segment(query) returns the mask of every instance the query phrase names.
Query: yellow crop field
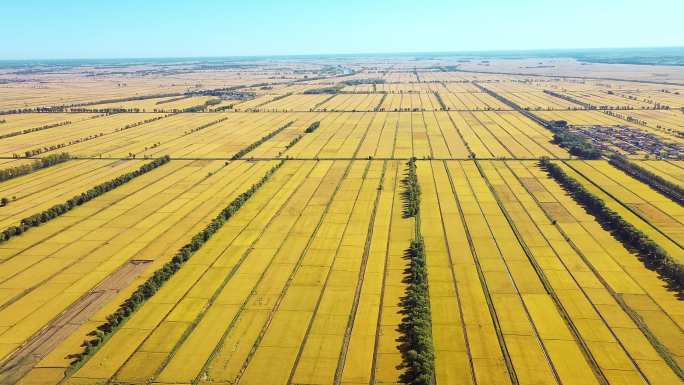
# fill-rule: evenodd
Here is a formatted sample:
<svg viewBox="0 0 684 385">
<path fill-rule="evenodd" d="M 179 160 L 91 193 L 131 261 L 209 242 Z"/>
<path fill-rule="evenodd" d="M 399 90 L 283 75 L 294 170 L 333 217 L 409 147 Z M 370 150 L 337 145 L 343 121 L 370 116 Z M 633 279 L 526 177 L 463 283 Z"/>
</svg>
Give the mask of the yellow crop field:
<svg viewBox="0 0 684 385">
<path fill-rule="evenodd" d="M 316 58 L 154 60 L 63 66 L 43 64 L 30 71 L 0 66 L 0 384 L 43 385 L 400 385 L 676 385 L 684 382 L 684 249 L 684 124 L 677 70 L 662 83 L 636 65 L 623 65 L 611 72 L 596 62 L 581 70 L 561 59 L 462 59 L 437 55 L 430 57 L 341 56 Z M 549 76 L 552 66 L 571 75 Z"/>
</svg>

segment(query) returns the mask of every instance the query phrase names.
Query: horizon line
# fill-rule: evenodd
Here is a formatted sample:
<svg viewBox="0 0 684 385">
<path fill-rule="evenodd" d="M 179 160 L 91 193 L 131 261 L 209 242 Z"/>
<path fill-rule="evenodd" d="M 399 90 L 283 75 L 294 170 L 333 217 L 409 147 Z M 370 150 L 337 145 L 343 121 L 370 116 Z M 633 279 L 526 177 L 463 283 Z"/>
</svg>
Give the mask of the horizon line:
<svg viewBox="0 0 684 385">
<path fill-rule="evenodd" d="M 684 45 L 678 46 L 602 47 L 560 48 L 528 48 L 469 50 L 445 51 L 415 51 L 391 52 L 335 53 L 268 54 L 236 55 L 164 56 L 150 56 L 92 57 L 44 58 L 6 59 L 0 59 L 0 63 L 15 62 L 48 61 L 86 61 L 123 60 L 151 60 L 198 59 L 237 59 L 258 58 L 262 59 L 273 58 L 309 58 L 324 57 L 347 56 L 351 57 L 358 56 L 389 56 L 396 55 L 400 56 L 423 55 L 440 55 L 444 56 L 453 55 L 470 55 L 485 54 L 508 53 L 526 53 L 549 52 L 570 53 L 574 51 L 617 50 L 673 49 L 684 49 Z"/>
</svg>

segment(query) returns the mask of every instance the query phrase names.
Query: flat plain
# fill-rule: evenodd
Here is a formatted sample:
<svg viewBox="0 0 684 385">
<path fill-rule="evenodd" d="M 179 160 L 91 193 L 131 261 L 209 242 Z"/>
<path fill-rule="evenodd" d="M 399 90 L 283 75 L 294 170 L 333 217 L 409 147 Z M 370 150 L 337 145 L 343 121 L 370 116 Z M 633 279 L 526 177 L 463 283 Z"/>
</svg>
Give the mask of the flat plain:
<svg viewBox="0 0 684 385">
<path fill-rule="evenodd" d="M 409 383 L 410 354 L 404 327 L 412 261 L 406 252 L 413 239 L 424 243 L 432 375 L 435 385 L 632 384 L 684 384 L 684 311 L 682 289 L 578 200 L 539 164 L 542 158 L 553 164 L 668 254 L 675 263 L 684 265 L 684 208 L 669 192 L 684 188 L 684 79 L 679 68 L 660 81 L 651 75 L 667 67 L 595 64 L 588 69 L 560 60 L 556 76 L 543 69 L 519 74 L 516 60 L 467 61 L 445 58 L 371 58 L 246 61 L 238 68 L 180 63 L 183 73 L 173 73 L 174 63 L 137 62 L 116 69 L 86 63 L 63 70 L 46 66 L 31 74 L 9 67 L 0 67 L 0 167 L 9 177 L 0 181 L 0 231 L 18 226 L 37 214 L 41 224 L 0 239 L 0 383 L 31 385 L 73 384 L 344 385 Z M 52 218 L 45 214 L 58 205 L 166 155 L 170 160 Z M 174 257 L 234 201 L 241 204 L 164 282 L 157 279 Z M 603 154 L 599 159 L 582 159 L 550 129 L 558 120 Z M 418 215 L 407 215 L 408 196 L 409 160 L 414 161 L 420 194 Z M 153 280 L 161 282 L 110 331 L 112 316 Z M 617 167 L 609 154 L 623 157 L 658 181 L 656 185 Z M 69 160 L 14 176 L 18 171 L 59 153 L 68 153 Z"/>
</svg>

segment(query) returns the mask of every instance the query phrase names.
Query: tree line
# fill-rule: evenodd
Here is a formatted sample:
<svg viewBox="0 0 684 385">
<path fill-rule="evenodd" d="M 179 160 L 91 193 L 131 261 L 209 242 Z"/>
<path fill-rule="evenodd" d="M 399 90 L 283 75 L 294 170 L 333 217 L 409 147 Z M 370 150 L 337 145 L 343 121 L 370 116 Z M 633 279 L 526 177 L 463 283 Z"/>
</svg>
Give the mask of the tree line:
<svg viewBox="0 0 684 385">
<path fill-rule="evenodd" d="M 206 101 L 202 104 L 182 109 L 183 110 L 173 109 L 170 111 L 175 112 L 180 112 L 184 113 L 201 112 L 206 111 L 206 109 L 212 106 L 220 104 L 223 101 L 220 99 L 211 99 Z"/>
<path fill-rule="evenodd" d="M 231 157 L 231 160 L 236 160 L 241 158 L 245 155 L 253 150 L 257 147 L 265 142 L 292 125 L 295 121 L 290 121 L 283 126 L 264 136 L 257 141 L 240 150 Z"/>
<path fill-rule="evenodd" d="M 68 146 L 91 140 L 116 132 L 122 131 L 159 120 L 172 115 L 173 114 L 167 114 L 128 124 L 123 127 L 117 128 L 114 131 L 106 133 L 102 132 L 90 135 L 86 137 L 79 138 L 65 142 L 48 146 L 46 146 L 25 151 L 23 155 L 27 158 Z M 13 158 L 20 158 L 22 155 L 14 153 Z"/>
<path fill-rule="evenodd" d="M 420 231 L 420 189 L 417 177 L 416 159 L 412 158 L 407 162 L 408 170 L 407 175 L 402 181 L 404 189 L 402 195 L 404 202 L 404 218 L 414 217 L 416 221 L 415 238 L 411 242 L 405 254 L 410 264 L 404 273 L 407 284 L 405 295 L 400 302 L 402 318 L 399 328 L 403 335 L 401 339 L 402 365 L 406 370 L 401 377 L 402 382 L 411 385 L 432 385 L 434 381 L 434 349 L 432 337 L 431 311 L 428 284 L 428 278 L 424 248 L 424 244 Z"/>
<path fill-rule="evenodd" d="M 303 138 L 305 134 L 311 133 L 313 132 L 319 127 L 320 123 L 321 122 L 317 121 L 313 123 L 306 129 L 305 128 L 304 134 L 300 134 L 295 137 L 287 144 L 286 143 L 285 150 L 286 150 L 292 147 L 296 144 Z M 282 152 L 279 152 L 278 154 L 279 158 L 282 154 Z"/>
<path fill-rule="evenodd" d="M 53 106 L 45 107 L 46 106 L 0 111 L 0 115 L 10 114 L 31 113 L 45 113 L 64 112 L 68 110 L 72 112 L 83 112 L 79 111 L 78 107 L 90 106 L 100 104 L 107 104 L 121 102 L 133 101 L 157 98 L 184 95 L 181 93 L 165 93 L 167 94 L 143 95 L 120 98 L 108 99 L 96 101 Z M 88 112 L 92 112 L 89 109 Z"/>
<path fill-rule="evenodd" d="M 196 132 L 225 121 L 229 118 L 228 117 L 224 117 L 214 121 L 204 124 L 195 128 L 191 128 L 187 131 L 184 132 L 185 135 L 188 135 L 194 132 Z"/>
<path fill-rule="evenodd" d="M 28 174 L 50 166 L 65 162 L 71 158 L 70 154 L 66 153 L 55 154 L 51 154 L 43 158 L 37 159 L 31 163 L 13 167 L 0 170 L 0 182 L 4 181 Z"/>
<path fill-rule="evenodd" d="M 599 159 L 602 155 L 602 151 L 584 137 L 578 134 L 572 132 L 568 129 L 567 122 L 563 121 L 552 121 L 545 125 L 545 126 L 554 133 L 552 142 L 568 150 L 570 154 L 585 159 Z"/>
<path fill-rule="evenodd" d="M 214 109 L 214 112 L 220 112 L 232 109 L 233 108 L 235 104 L 233 103 L 230 104 L 218 107 Z"/>
<path fill-rule="evenodd" d="M 312 133 L 320 127 L 320 121 L 317 121 L 312 123 L 305 129 L 304 133 Z"/>
<path fill-rule="evenodd" d="M 343 84 L 337 84 L 337 85 L 325 87 L 310 89 L 303 91 L 303 94 L 307 95 L 312 94 L 333 94 L 333 95 L 338 93 L 346 86 Z"/>
<path fill-rule="evenodd" d="M 55 205 L 41 212 L 22 219 L 19 224 L 15 226 L 11 226 L 0 232 L 0 242 L 6 241 L 29 230 L 30 228 L 39 226 L 44 223 L 64 214 L 69 211 L 95 198 L 128 182 L 137 177 L 155 169 L 160 166 L 170 162 L 170 157 L 166 155 L 142 166 L 137 170 L 121 175 L 118 177 L 100 184 L 84 192 L 69 199 L 63 203 Z"/>
<path fill-rule="evenodd" d="M 107 321 L 88 334 L 89 338 L 82 343 L 82 352 L 68 357 L 74 359 L 71 363 L 70 369 L 73 370 L 84 363 L 118 328 L 125 323 L 127 319 L 149 299 L 156 294 L 161 287 L 210 239 L 220 228 L 236 214 L 239 210 L 282 165 L 283 160 L 273 167 L 257 182 L 236 198 L 226 207 L 202 230 L 193 236 L 189 243 L 180 248 L 171 259 L 155 272 L 142 284 L 119 306 L 117 310 L 106 317 Z"/>
<path fill-rule="evenodd" d="M 433 93 L 441 108 L 441 109 L 446 111 L 450 109 L 449 108 L 445 103 L 440 93 L 439 92 L 435 92 Z"/>
<path fill-rule="evenodd" d="M 0 139 L 3 139 L 20 135 L 39 131 L 71 124 L 71 121 L 64 121 L 60 122 L 51 124 L 47 124 L 39 127 L 35 127 L 12 132 L 0 135 Z"/>
<path fill-rule="evenodd" d="M 679 185 L 668 180 L 617 154 L 615 154 L 610 157 L 609 162 L 616 167 L 629 175 L 653 188 L 669 198 L 680 204 L 684 204 L 684 189 Z"/>
<path fill-rule="evenodd" d="M 630 249 L 636 250 L 648 268 L 655 270 L 669 283 L 671 287 L 680 293 L 684 292 L 684 266 L 675 260 L 660 246 L 645 234 L 630 223 L 624 220 L 618 213 L 607 207 L 604 201 L 587 190 L 576 180 L 563 171 L 561 167 L 553 163 L 547 158 L 541 158 L 540 167 L 544 170 L 564 188 L 573 198 L 577 202 L 615 237 Z"/>
</svg>

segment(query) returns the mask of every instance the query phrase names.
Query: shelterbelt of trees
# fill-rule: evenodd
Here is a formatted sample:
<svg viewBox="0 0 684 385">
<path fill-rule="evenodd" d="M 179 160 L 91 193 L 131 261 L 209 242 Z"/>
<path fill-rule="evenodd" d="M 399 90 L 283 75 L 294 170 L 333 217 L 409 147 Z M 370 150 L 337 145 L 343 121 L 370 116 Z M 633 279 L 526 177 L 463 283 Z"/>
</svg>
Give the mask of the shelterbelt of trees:
<svg viewBox="0 0 684 385">
<path fill-rule="evenodd" d="M 407 164 L 407 175 L 403 180 L 404 190 L 402 194 L 404 201 L 404 217 L 415 217 L 415 236 L 406 252 L 406 256 L 409 262 L 405 275 L 408 283 L 405 294 L 401 301 L 403 317 L 399 328 L 403 335 L 403 340 L 401 346 L 404 364 L 407 370 L 402 376 L 403 383 L 414 385 L 430 385 L 434 383 L 435 354 L 432 338 L 432 324 L 427 271 L 423 240 L 420 231 L 420 188 L 418 182 L 415 158 L 411 158 Z"/>
<path fill-rule="evenodd" d="M 31 163 L 0 170 L 0 182 L 15 178 L 21 176 L 26 175 L 44 168 L 65 162 L 72 157 L 67 153 L 60 153 L 58 154 L 51 154 L 45 157 L 38 159 Z"/>
<path fill-rule="evenodd" d="M 615 237 L 631 249 L 636 250 L 647 266 L 661 274 L 673 288 L 681 293 L 684 292 L 684 266 L 676 261 L 660 246 L 640 230 L 625 220 L 617 213 L 611 209 L 598 197 L 587 190 L 577 181 L 563 171 L 561 167 L 555 164 L 547 158 L 542 158 L 539 165 L 568 192 L 587 212 L 595 217 L 599 223 L 613 233 Z"/>
<path fill-rule="evenodd" d="M 170 160 L 169 156 L 164 156 L 148 163 L 142 166 L 137 170 L 121 175 L 118 177 L 98 185 L 62 203 L 41 212 L 22 219 L 18 225 L 8 227 L 0 233 L 0 242 L 4 242 L 13 237 L 21 234 L 29 230 L 30 228 L 39 226 L 44 223 L 64 214 L 69 211 L 95 198 L 128 182 L 169 162 Z"/>
<path fill-rule="evenodd" d="M 282 161 L 273 167 L 257 182 L 231 202 L 203 229 L 192 237 L 189 243 L 180 248 L 172 258 L 162 267 L 156 271 L 142 284 L 137 288 L 129 298 L 122 303 L 116 311 L 106 317 L 107 321 L 88 334 L 91 338 L 82 343 L 84 348 L 82 352 L 73 356 L 74 359 L 71 364 L 70 370 L 74 370 L 81 366 L 90 356 L 102 346 L 115 331 L 125 323 L 127 319 L 158 291 L 161 286 L 180 270 L 185 263 L 226 223 L 235 215 L 238 211 L 270 178 L 282 165 Z"/>
</svg>

